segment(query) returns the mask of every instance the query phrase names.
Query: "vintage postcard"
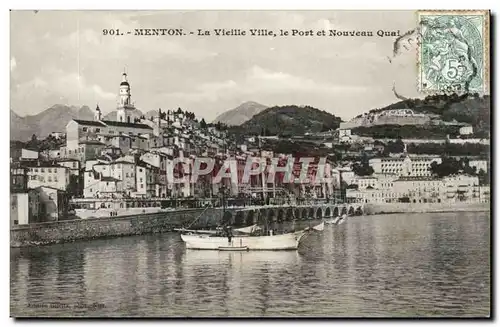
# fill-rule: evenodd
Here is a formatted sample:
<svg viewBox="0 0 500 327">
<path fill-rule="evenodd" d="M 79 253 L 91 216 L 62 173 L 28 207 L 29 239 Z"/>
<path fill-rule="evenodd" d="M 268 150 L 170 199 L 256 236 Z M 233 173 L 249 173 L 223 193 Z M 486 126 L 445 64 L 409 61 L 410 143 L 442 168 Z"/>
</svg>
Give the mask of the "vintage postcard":
<svg viewBox="0 0 500 327">
<path fill-rule="evenodd" d="M 76 317 L 234 317 L 413 318 L 418 317 L 491 318 L 491 301 L 490 12 L 485 10 L 341 11 L 10 11 L 10 315 L 14 318 Z"/>
</svg>

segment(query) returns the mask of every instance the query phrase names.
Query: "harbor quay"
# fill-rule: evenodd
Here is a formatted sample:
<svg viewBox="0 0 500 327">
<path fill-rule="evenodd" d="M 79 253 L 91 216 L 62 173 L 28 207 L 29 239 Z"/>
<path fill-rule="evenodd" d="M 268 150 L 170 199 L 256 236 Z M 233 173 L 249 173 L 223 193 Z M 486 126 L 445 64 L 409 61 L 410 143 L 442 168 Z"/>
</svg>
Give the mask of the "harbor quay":
<svg viewBox="0 0 500 327">
<path fill-rule="evenodd" d="M 195 228 L 214 228 L 220 223 L 221 218 L 235 226 L 246 226 L 256 223 L 259 217 L 264 217 L 271 223 L 281 223 L 299 220 L 307 220 L 320 219 L 343 214 L 352 215 L 363 215 L 363 205 L 357 204 L 348 204 L 320 203 L 318 204 L 288 205 L 274 205 L 216 208 L 207 207 L 203 208 L 166 210 L 154 212 L 125 215 L 66 220 L 12 226 L 10 232 L 10 247 L 19 247 L 45 245 L 103 238 L 170 232 L 175 228 L 182 228 L 195 221 L 190 227 Z"/>
<path fill-rule="evenodd" d="M 83 219 L 76 219 L 12 226 L 10 232 L 10 247 L 20 247 L 45 245 L 95 239 L 170 232 L 177 228 L 189 226 L 193 228 L 203 229 L 214 228 L 223 220 L 237 227 L 248 226 L 257 223 L 259 217 L 264 217 L 271 223 L 281 223 L 328 218 L 342 215 L 355 216 L 400 213 L 467 212 L 486 212 L 490 210 L 490 203 L 463 204 L 431 203 L 417 205 L 410 203 L 363 204 L 355 203 L 309 203 L 293 205 L 269 205 L 231 206 L 224 209 L 211 207 L 199 208 L 180 208 L 163 210 L 152 212 L 114 216 L 94 217 Z"/>
</svg>

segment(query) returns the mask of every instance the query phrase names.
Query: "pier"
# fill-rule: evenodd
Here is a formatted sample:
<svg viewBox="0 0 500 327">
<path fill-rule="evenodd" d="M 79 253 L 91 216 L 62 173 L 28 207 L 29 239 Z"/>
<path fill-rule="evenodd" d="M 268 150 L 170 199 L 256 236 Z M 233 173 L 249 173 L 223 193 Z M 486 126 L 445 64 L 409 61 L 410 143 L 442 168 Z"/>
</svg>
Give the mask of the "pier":
<svg viewBox="0 0 500 327">
<path fill-rule="evenodd" d="M 350 216 L 359 215 L 363 215 L 363 204 L 327 204 L 313 204 L 288 206 L 284 205 L 278 206 L 258 206 L 241 208 L 229 211 L 226 218 L 230 218 L 232 223 L 236 226 L 247 226 L 257 223 L 258 216 L 263 216 L 267 218 L 269 222 L 279 223 L 297 220 L 309 220 L 336 217 L 345 214 Z"/>
<path fill-rule="evenodd" d="M 12 226 L 10 233 L 10 247 L 18 247 L 35 246 L 104 238 L 169 232 L 176 228 L 183 227 L 199 217 L 193 228 L 208 228 L 217 226 L 221 221 L 223 208 L 209 208 L 204 212 L 205 208 L 195 208 L 140 214 L 69 220 Z M 259 215 L 265 215 L 268 221 L 278 223 L 298 220 L 321 219 L 341 214 L 354 215 L 363 215 L 363 204 L 338 204 L 318 203 L 320 204 L 251 206 L 241 207 L 236 206 L 226 208 L 223 218 L 236 226 L 245 226 L 255 224 Z"/>
</svg>

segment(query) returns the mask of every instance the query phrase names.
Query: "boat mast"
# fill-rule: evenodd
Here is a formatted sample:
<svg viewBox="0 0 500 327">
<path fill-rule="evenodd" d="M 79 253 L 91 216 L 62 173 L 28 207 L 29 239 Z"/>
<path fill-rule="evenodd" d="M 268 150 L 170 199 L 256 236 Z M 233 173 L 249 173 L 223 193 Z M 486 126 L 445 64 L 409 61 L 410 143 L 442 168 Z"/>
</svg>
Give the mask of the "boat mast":
<svg viewBox="0 0 500 327">
<path fill-rule="evenodd" d="M 222 220 L 224 226 L 226 222 L 224 220 L 226 209 L 225 191 L 225 186 L 223 184 L 221 189 L 222 191 Z"/>
<path fill-rule="evenodd" d="M 226 205 L 225 194 L 225 188 L 224 181 L 222 178 L 221 182 L 222 202 L 222 215 L 221 219 L 222 223 L 222 227 L 226 225 L 225 218 Z M 226 161 L 225 159 L 227 158 L 227 140 L 224 140 L 223 145 L 223 156 L 224 160 L 222 163 L 222 167 L 224 170 Z"/>
</svg>

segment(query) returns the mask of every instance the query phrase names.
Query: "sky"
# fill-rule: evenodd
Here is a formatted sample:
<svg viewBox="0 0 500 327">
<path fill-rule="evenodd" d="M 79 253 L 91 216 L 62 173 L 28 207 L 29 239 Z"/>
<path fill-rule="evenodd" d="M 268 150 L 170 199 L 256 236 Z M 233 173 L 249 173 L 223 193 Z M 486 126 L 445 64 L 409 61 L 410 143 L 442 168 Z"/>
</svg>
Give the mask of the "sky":
<svg viewBox="0 0 500 327">
<path fill-rule="evenodd" d="M 131 87 L 132 99 L 139 110 L 144 111 L 183 108 L 210 122 L 219 114 L 235 107 L 246 101 L 254 101 L 268 106 L 293 104 L 313 106 L 346 119 L 375 108 L 396 102 L 393 87 L 402 95 L 409 97 L 419 96 L 417 89 L 416 49 L 405 50 L 393 58 L 393 44 L 396 37 L 376 37 L 377 30 L 406 32 L 416 27 L 416 16 L 414 11 L 204 11 L 11 11 L 11 53 L 10 57 L 11 109 L 21 116 L 36 114 L 56 104 L 87 105 L 93 110 L 98 103 L 104 114 L 115 110 L 122 71 L 126 70 Z M 374 37 L 262 36 L 217 36 L 212 32 L 218 28 L 247 30 L 252 29 L 318 31 L 374 31 Z M 181 28 L 189 35 L 179 36 L 134 36 L 134 30 L 140 28 Z M 116 36 L 103 35 L 103 29 L 118 29 L 126 35 Z M 211 30 L 212 36 L 197 36 L 197 29 Z"/>
</svg>

